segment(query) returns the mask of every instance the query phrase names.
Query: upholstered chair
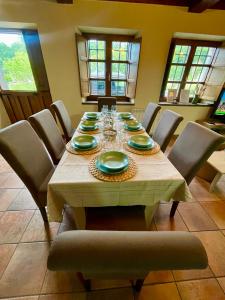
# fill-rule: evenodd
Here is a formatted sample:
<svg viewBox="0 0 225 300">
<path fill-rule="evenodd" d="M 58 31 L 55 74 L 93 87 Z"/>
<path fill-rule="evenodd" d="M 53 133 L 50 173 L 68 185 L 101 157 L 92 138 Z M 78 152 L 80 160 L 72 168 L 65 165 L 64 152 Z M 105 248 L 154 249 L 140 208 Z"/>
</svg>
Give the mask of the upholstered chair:
<svg viewBox="0 0 225 300">
<path fill-rule="evenodd" d="M 145 129 L 147 133 L 150 133 L 151 128 L 156 117 L 158 113 L 161 108 L 160 106 L 154 103 L 149 103 L 146 108 L 144 112 L 143 118 L 142 120 L 142 124 Z"/>
<path fill-rule="evenodd" d="M 183 119 L 184 118 L 180 115 L 172 111 L 168 110 L 167 110 L 163 112 L 159 121 L 156 128 L 155 129 L 152 136 L 153 140 L 157 142 L 160 146 L 161 150 L 164 152 L 166 149 L 170 141 L 178 126 Z"/>
<path fill-rule="evenodd" d="M 29 117 L 29 120 L 32 126 L 43 141 L 47 149 L 51 156 L 54 163 L 54 164 L 58 164 L 65 150 L 65 143 L 59 130 L 56 123 L 54 118 L 51 113 L 48 109 L 45 109 Z"/>
<path fill-rule="evenodd" d="M 188 122 L 186 127 L 177 139 L 170 152 L 168 158 L 185 179 L 188 185 L 190 183 L 198 171 L 201 167 L 207 160 L 213 152 L 217 149 L 219 145 L 225 141 L 225 138 L 221 135 L 194 122 Z M 179 201 L 174 201 L 171 209 L 170 216 L 173 217 L 176 211 Z"/>
<path fill-rule="evenodd" d="M 78 272 L 79 278 L 82 282 L 87 290 L 91 290 L 91 283 L 90 279 L 96 278 L 103 279 L 132 279 L 132 284 L 135 290 L 139 291 L 141 289 L 144 279 L 150 271 L 165 270 L 202 269 L 207 267 L 208 262 L 207 255 L 203 246 L 199 239 L 189 232 L 174 232 L 124 231 L 110 231 L 76 230 L 62 233 L 57 236 L 51 247 L 47 263 L 48 269 L 55 271 L 74 271 Z"/>
<path fill-rule="evenodd" d="M 45 146 L 28 121 L 20 121 L 16 123 L 0 130 L 0 152 L 4 158 L 14 170 L 24 183 L 30 192 L 33 198 L 40 210 L 42 217 L 45 222 L 48 222 L 45 207 L 47 203 L 47 185 L 55 169 L 53 162 Z"/>
<path fill-rule="evenodd" d="M 107 105 L 109 108 L 110 110 L 111 108 L 111 106 L 116 105 L 116 98 L 114 97 L 98 97 L 97 102 L 98 100 L 98 111 L 100 112 L 102 108 L 103 105 Z"/>
<path fill-rule="evenodd" d="M 52 103 L 51 107 L 56 114 L 57 117 L 62 128 L 66 141 L 69 141 L 73 135 L 73 134 L 75 130 L 72 126 L 72 123 L 68 112 L 63 102 L 64 101 L 59 100 Z"/>
</svg>

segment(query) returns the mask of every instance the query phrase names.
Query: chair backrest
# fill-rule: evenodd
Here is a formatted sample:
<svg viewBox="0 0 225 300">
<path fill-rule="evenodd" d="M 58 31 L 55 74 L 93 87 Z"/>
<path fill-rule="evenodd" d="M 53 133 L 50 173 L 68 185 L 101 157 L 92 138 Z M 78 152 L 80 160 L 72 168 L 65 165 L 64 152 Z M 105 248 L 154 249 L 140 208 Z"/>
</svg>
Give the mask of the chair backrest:
<svg viewBox="0 0 225 300">
<path fill-rule="evenodd" d="M 65 232 L 57 236 L 52 245 L 48 259 L 48 268 L 51 270 L 62 270 L 82 272 L 86 279 L 96 278 L 107 278 L 111 279 L 120 278 L 127 278 L 131 279 L 138 278 L 143 278 L 147 275 L 149 271 L 158 270 L 206 268 L 208 262 L 205 250 L 199 239 L 190 233 L 186 232 L 155 232 L 141 231 L 137 232 L 125 231 L 105 231 L 83 230 Z"/>
<path fill-rule="evenodd" d="M 61 126 L 65 137 L 68 142 L 71 138 L 73 134 L 73 129 L 71 120 L 68 112 L 63 102 L 64 101 L 59 100 L 52 103 L 51 106 L 56 114 Z"/>
<path fill-rule="evenodd" d="M 163 112 L 155 130 L 154 131 L 152 138 L 159 144 L 162 151 L 164 152 L 178 126 L 183 119 L 184 118 L 180 115 L 172 111 L 168 110 L 167 110 Z"/>
<path fill-rule="evenodd" d="M 188 122 L 186 127 L 177 139 L 170 152 L 168 158 L 185 179 L 188 185 L 189 184 L 200 168 L 207 160 L 210 156 L 225 139 L 224 137 L 219 134 L 204 127 L 196 123 L 192 122 Z"/>
<path fill-rule="evenodd" d="M 149 103 L 146 108 L 144 112 L 142 123 L 142 124 L 146 131 L 147 132 L 149 133 L 153 123 L 155 119 L 157 114 L 161 108 L 160 106 L 154 103 Z"/>
<path fill-rule="evenodd" d="M 98 100 L 98 111 L 100 112 L 102 108 L 103 105 L 108 105 L 109 109 L 110 109 L 112 105 L 116 105 L 116 98 L 114 97 L 98 97 L 97 102 Z"/>
<path fill-rule="evenodd" d="M 40 188 L 46 179 L 54 170 L 54 166 L 50 156 L 46 148 L 28 121 L 23 120 L 9 126 L 5 128 L 0 130 L 0 152 L 5 159 L 18 175 L 32 194 L 37 203 L 37 196 Z"/>
<path fill-rule="evenodd" d="M 53 160 L 54 164 L 57 164 L 61 158 L 65 150 L 65 144 L 60 132 L 54 119 L 54 118 L 51 113 L 48 109 L 45 109 L 29 117 L 29 120 L 32 126 L 43 141 Z"/>
</svg>

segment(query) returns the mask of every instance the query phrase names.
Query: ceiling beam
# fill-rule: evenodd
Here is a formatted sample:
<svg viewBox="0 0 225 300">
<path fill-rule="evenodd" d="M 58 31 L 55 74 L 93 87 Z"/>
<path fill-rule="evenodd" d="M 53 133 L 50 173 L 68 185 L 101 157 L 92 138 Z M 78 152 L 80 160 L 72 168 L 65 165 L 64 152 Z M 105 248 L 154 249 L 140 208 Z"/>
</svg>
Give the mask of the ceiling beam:
<svg viewBox="0 0 225 300">
<path fill-rule="evenodd" d="M 200 13 L 207 9 L 209 9 L 213 7 L 215 5 L 221 1 L 219 0 L 192 0 L 188 11 L 191 12 L 196 13 Z"/>
<path fill-rule="evenodd" d="M 68 4 L 73 4 L 73 0 L 55 0 L 59 3 Z"/>
</svg>

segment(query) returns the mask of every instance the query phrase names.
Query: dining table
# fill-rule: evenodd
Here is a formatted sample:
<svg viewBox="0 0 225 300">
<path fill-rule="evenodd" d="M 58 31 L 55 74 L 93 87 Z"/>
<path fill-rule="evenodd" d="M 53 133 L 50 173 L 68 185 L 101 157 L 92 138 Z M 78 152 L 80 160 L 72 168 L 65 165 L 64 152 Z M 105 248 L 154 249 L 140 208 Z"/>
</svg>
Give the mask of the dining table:
<svg viewBox="0 0 225 300">
<path fill-rule="evenodd" d="M 47 203 L 48 218 L 50 222 L 62 222 L 64 208 L 67 204 L 71 207 L 77 229 L 85 229 L 86 225 L 86 219 L 85 208 L 92 207 L 119 206 L 133 206 L 140 205 L 144 206 L 146 229 L 150 228 L 151 223 L 156 209 L 161 201 L 169 202 L 174 200 L 179 201 L 190 201 L 192 197 L 188 187 L 183 177 L 168 159 L 164 153 L 160 150 L 156 153 L 151 155 L 141 155 L 129 151 L 127 147 L 122 147 L 122 152 L 129 156 L 136 164 L 136 171 L 134 176 L 128 180 L 115 182 L 116 181 L 105 181 L 94 177 L 89 168 L 90 162 L 94 157 L 107 150 L 103 147 L 96 153 L 84 154 L 82 151 L 81 154 L 74 154 L 66 150 L 57 166 L 53 175 L 48 184 Z M 99 144 L 103 142 L 102 131 L 101 129 L 97 133 L 93 134 L 97 139 Z M 81 135 L 79 123 L 73 137 Z M 126 131 L 126 139 L 136 134 L 133 132 Z M 116 141 L 111 144 L 114 150 L 119 147 Z M 102 129 L 102 118 L 100 118 L 99 124 Z M 85 119 L 86 113 L 82 117 L 81 122 Z M 147 132 L 141 133 L 148 136 Z"/>
</svg>

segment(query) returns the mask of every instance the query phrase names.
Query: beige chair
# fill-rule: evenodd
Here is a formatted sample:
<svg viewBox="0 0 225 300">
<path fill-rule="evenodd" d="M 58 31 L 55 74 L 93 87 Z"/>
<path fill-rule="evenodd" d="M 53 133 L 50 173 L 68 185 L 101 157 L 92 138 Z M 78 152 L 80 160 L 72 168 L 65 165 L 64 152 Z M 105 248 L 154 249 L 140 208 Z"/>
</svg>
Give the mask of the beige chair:
<svg viewBox="0 0 225 300">
<path fill-rule="evenodd" d="M 157 115 L 157 114 L 161 108 L 160 106 L 154 103 L 150 103 L 146 106 L 148 107 L 145 109 L 142 121 L 142 124 L 145 129 L 147 133 L 150 133 L 150 130 L 155 119 Z"/>
<path fill-rule="evenodd" d="M 219 134 L 204 127 L 196 123 L 192 122 L 188 122 L 186 127 L 177 139 L 170 152 L 168 158 L 185 179 L 188 185 L 201 167 L 207 160 L 213 152 L 217 149 L 220 144 L 224 142 L 225 138 Z M 173 217 L 176 211 L 179 201 L 174 201 L 171 209 L 170 216 Z"/>
<path fill-rule="evenodd" d="M 29 117 L 29 120 L 32 126 L 43 141 L 47 149 L 51 156 L 54 163 L 54 164 L 58 164 L 65 150 L 65 144 L 55 121 L 51 113 L 48 109 L 45 109 Z"/>
<path fill-rule="evenodd" d="M 164 152 L 166 149 L 172 137 L 178 126 L 183 119 L 184 118 L 180 115 L 172 111 L 168 110 L 167 110 L 163 112 L 158 124 L 152 136 L 153 140 L 154 140 L 159 144 L 162 151 Z"/>
<path fill-rule="evenodd" d="M 63 102 L 64 101 L 59 100 L 52 103 L 51 107 L 56 114 L 62 128 L 66 141 L 69 141 L 73 135 L 73 134 L 75 130 L 72 126 L 72 123 L 70 117 L 66 108 Z"/>
<path fill-rule="evenodd" d="M 91 290 L 90 279 L 94 278 L 109 279 L 113 279 L 120 278 L 137 280 L 133 287 L 138 291 L 141 289 L 144 279 L 150 271 L 165 270 L 202 269 L 207 267 L 208 262 L 205 250 L 200 240 L 189 232 L 174 232 L 124 231 L 111 231 L 78 230 L 74 231 L 67 231 L 57 236 L 51 247 L 47 263 L 48 269 L 55 271 L 75 271 L 79 273 L 79 278 L 83 283 L 87 290 Z"/>
<path fill-rule="evenodd" d="M 102 108 L 103 105 L 107 105 L 109 108 L 110 109 L 112 105 L 116 105 L 116 98 L 114 97 L 98 97 L 97 102 L 98 100 L 98 111 L 100 112 Z"/>
<path fill-rule="evenodd" d="M 47 185 L 55 169 L 54 165 L 46 148 L 28 121 L 20 121 L 1 130 L 0 131 L 0 152 L 5 159 L 14 170 L 24 183 L 32 195 L 42 215 L 44 221 L 48 223 L 47 215 L 45 209 L 47 202 Z"/>
</svg>

